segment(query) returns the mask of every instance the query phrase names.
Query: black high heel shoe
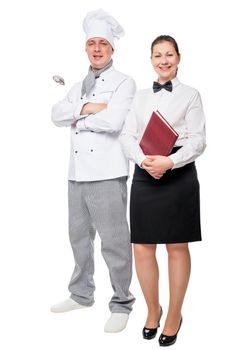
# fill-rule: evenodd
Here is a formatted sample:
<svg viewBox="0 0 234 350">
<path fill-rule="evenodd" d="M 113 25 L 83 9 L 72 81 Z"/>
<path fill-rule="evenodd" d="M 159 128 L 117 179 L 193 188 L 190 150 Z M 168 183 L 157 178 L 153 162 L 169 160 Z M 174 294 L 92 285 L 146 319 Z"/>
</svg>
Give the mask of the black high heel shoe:
<svg viewBox="0 0 234 350">
<path fill-rule="evenodd" d="M 178 333 L 180 329 L 182 322 L 182 316 L 180 322 L 179 327 L 175 335 L 171 336 L 164 335 L 163 333 L 160 335 L 159 340 L 159 345 L 162 346 L 168 346 L 172 345 L 176 342 Z"/>
<path fill-rule="evenodd" d="M 155 328 L 150 328 L 144 327 L 142 331 L 143 338 L 148 340 L 152 339 L 156 336 L 158 328 L 160 327 L 160 321 L 163 313 L 162 308 L 160 305 L 160 314 L 157 327 Z"/>
</svg>

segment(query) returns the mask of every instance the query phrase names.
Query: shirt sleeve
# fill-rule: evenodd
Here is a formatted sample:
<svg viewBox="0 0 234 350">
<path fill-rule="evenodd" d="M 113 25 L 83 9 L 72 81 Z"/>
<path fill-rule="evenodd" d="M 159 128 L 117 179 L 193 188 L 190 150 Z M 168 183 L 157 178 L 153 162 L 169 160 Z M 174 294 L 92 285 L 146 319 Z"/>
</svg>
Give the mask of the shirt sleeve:
<svg viewBox="0 0 234 350">
<path fill-rule="evenodd" d="M 80 115 L 82 109 L 84 105 L 88 102 L 86 98 L 87 97 L 82 97 L 78 103 L 77 101 L 78 87 L 76 83 L 70 90 L 63 100 L 54 105 L 52 109 L 51 119 L 56 126 L 62 127 L 66 127 L 71 126 L 76 124 L 77 120 L 81 119 L 79 118 L 84 118 L 84 115 Z"/>
<path fill-rule="evenodd" d="M 194 161 L 198 156 L 202 154 L 205 149 L 206 145 L 205 128 L 205 118 L 201 99 L 200 95 L 197 90 L 194 96 L 192 97 L 187 110 L 185 118 L 186 128 L 186 134 L 185 141 L 180 149 L 175 153 L 169 156 L 172 161 L 173 161 L 174 165 L 172 169 L 175 169 L 183 166 L 189 163 Z"/>
<path fill-rule="evenodd" d="M 146 157 L 143 152 L 139 145 L 138 138 L 138 132 L 136 108 L 136 104 L 137 96 L 134 100 L 132 107 L 130 111 L 127 116 L 122 132 L 120 136 L 120 142 L 124 153 L 127 158 L 140 166 L 142 162 Z"/>
<path fill-rule="evenodd" d="M 77 125 L 78 131 L 83 131 L 88 130 L 96 132 L 103 132 L 112 133 L 121 131 L 127 114 L 130 109 L 134 95 L 135 95 L 136 87 L 134 80 L 130 78 L 128 78 L 123 81 L 119 85 L 113 95 L 111 99 L 108 103 L 107 108 L 95 114 L 91 114 L 86 117 L 82 121 L 78 121 Z M 82 118 L 85 116 L 81 116 Z"/>
</svg>

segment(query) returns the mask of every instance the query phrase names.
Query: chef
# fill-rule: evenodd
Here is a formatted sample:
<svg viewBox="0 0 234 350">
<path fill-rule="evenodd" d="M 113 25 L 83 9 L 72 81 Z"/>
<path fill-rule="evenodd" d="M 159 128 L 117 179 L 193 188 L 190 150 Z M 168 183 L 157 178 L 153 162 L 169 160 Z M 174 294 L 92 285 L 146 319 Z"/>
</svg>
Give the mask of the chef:
<svg viewBox="0 0 234 350">
<path fill-rule="evenodd" d="M 112 57 L 115 48 L 113 39 L 118 39 L 124 35 L 124 31 L 120 24 L 111 16 L 101 9 L 96 11 L 89 12 L 84 19 L 83 26 L 86 36 L 86 43 L 85 48 L 90 64 L 87 76 L 80 82 L 75 84 L 64 99 L 53 106 L 52 111 L 52 120 L 56 126 L 71 128 L 71 149 L 68 181 L 69 203 L 69 236 L 75 261 L 75 267 L 69 285 L 70 297 L 66 300 L 51 307 L 51 312 L 64 312 L 92 306 L 94 302 L 94 292 L 95 286 L 93 278 L 94 268 L 93 248 L 96 230 L 101 238 L 102 254 L 109 270 L 110 280 L 114 293 L 109 303 L 111 314 L 104 327 L 105 332 L 120 332 L 125 328 L 135 299 L 129 290 L 132 274 L 132 256 L 129 230 L 126 215 L 128 163 L 122 151 L 119 141 L 119 136 L 136 90 L 135 83 L 132 78 L 116 70 L 113 65 Z"/>
</svg>

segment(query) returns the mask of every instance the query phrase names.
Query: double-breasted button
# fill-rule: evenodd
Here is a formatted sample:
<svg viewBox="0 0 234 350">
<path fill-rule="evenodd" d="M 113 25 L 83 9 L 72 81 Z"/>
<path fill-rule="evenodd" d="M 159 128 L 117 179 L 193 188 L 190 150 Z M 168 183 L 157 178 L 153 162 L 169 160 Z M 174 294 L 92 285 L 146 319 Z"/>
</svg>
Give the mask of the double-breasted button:
<svg viewBox="0 0 234 350">
<path fill-rule="evenodd" d="M 76 149 L 75 151 L 76 155 L 78 152 Z"/>
</svg>

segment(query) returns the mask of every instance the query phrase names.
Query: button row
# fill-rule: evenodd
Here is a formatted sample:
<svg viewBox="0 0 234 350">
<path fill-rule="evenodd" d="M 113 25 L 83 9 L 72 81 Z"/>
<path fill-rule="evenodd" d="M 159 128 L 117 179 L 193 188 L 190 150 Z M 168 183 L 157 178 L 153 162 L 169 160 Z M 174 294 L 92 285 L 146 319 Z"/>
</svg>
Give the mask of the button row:
<svg viewBox="0 0 234 350">
<path fill-rule="evenodd" d="M 75 134 L 78 135 L 80 133 L 76 131 Z M 89 131 L 93 133 L 95 131 L 91 130 Z"/>
<path fill-rule="evenodd" d="M 75 151 L 76 155 L 78 152 L 76 149 Z M 93 149 L 91 149 L 90 152 L 93 152 Z"/>
</svg>

